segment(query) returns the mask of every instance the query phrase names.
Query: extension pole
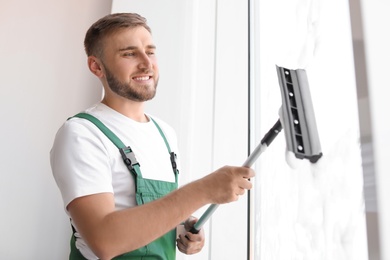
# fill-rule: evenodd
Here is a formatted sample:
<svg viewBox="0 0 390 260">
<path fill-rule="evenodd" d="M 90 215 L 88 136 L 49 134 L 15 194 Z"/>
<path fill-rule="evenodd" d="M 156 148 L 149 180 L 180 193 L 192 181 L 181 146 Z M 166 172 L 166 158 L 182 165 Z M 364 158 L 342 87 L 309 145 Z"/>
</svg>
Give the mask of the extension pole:
<svg viewBox="0 0 390 260">
<path fill-rule="evenodd" d="M 260 143 L 255 149 L 249 156 L 242 166 L 245 167 L 251 167 L 260 155 L 260 154 L 264 152 L 271 143 L 279 133 L 281 131 L 282 127 L 280 120 L 278 120 L 274 125 L 267 133 L 263 138 Z M 205 212 L 199 219 L 195 224 L 190 231 L 191 233 L 196 234 L 200 231 L 205 222 L 208 220 L 218 207 L 220 205 L 216 204 L 211 204 L 207 210 Z"/>
</svg>

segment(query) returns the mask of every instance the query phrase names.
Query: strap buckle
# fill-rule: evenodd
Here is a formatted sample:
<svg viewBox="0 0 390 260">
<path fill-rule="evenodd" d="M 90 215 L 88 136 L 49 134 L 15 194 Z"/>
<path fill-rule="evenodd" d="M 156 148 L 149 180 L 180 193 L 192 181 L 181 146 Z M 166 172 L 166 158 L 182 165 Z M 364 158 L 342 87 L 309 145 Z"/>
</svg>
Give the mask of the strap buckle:
<svg viewBox="0 0 390 260">
<path fill-rule="evenodd" d="M 173 152 L 171 152 L 170 155 L 171 164 L 173 169 L 176 174 L 177 171 L 177 165 L 176 161 L 177 157 L 175 153 Z"/>
<path fill-rule="evenodd" d="M 126 146 L 128 147 L 120 148 L 119 150 L 122 156 L 122 158 L 124 162 L 128 168 L 129 170 L 133 170 L 135 165 L 141 166 L 140 165 L 136 158 L 134 153 L 131 149 L 130 146 Z"/>
</svg>

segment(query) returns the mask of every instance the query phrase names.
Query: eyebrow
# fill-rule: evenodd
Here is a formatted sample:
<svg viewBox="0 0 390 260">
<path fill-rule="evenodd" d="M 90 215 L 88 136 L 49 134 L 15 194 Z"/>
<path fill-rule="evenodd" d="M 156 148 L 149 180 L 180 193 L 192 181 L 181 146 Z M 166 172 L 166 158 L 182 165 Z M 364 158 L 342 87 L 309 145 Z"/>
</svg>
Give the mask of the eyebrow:
<svg viewBox="0 0 390 260">
<path fill-rule="evenodd" d="M 126 46 L 128 47 L 120 48 L 119 50 L 120 52 L 123 51 L 135 50 L 139 48 L 135 46 Z M 154 45 L 147 45 L 146 48 L 149 49 L 156 49 L 156 46 Z"/>
</svg>

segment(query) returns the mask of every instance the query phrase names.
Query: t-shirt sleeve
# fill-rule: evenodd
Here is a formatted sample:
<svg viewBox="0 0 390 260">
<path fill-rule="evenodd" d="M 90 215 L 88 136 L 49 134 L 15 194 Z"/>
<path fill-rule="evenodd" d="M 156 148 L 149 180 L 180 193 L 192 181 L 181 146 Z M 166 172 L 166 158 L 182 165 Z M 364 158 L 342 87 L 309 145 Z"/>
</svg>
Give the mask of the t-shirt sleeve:
<svg viewBox="0 0 390 260">
<path fill-rule="evenodd" d="M 57 133 L 53 146 L 50 153 L 50 161 L 54 178 L 61 192 L 65 209 L 70 202 L 79 197 L 100 193 L 108 192 L 113 193 L 112 182 L 112 178 L 110 169 L 109 156 L 105 145 L 101 139 L 102 135 L 97 128 L 89 122 L 79 122 L 85 119 L 71 119 L 64 123 Z"/>
</svg>

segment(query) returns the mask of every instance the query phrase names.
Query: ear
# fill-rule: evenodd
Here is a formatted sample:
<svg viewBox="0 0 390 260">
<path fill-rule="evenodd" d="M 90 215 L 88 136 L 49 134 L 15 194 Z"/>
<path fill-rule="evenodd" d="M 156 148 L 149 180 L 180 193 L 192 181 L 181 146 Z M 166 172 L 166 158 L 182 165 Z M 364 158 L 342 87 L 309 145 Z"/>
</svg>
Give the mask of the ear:
<svg viewBox="0 0 390 260">
<path fill-rule="evenodd" d="M 89 56 L 88 59 L 88 66 L 91 72 L 99 78 L 102 78 L 104 75 L 104 70 L 102 64 L 98 58 L 94 56 Z"/>
</svg>

